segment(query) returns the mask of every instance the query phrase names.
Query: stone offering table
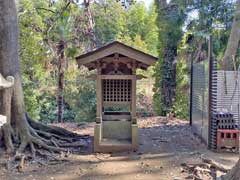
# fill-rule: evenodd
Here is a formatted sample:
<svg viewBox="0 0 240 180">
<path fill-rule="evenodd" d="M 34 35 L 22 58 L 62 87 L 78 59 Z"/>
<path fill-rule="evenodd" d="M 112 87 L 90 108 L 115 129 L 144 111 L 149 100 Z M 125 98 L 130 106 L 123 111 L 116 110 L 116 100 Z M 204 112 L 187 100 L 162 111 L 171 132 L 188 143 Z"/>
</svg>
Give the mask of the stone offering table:
<svg viewBox="0 0 240 180">
<path fill-rule="evenodd" d="M 3 138 L 5 143 L 8 147 L 12 147 L 12 148 L 8 149 L 7 148 L 7 152 L 11 152 L 13 148 L 11 141 L 11 140 L 8 139 L 12 137 L 8 135 L 12 132 L 11 127 L 9 124 L 10 123 L 11 113 L 11 106 L 12 92 L 12 88 L 14 85 L 14 77 L 10 76 L 9 76 L 5 79 L 0 73 L 0 142 Z"/>
</svg>

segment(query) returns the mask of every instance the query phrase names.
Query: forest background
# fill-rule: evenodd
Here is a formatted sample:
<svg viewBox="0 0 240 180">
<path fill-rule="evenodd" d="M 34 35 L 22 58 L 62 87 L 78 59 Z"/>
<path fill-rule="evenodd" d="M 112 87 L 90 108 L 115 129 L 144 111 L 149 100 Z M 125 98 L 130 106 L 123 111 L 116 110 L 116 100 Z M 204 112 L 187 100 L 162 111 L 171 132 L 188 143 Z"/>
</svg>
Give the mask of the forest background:
<svg viewBox="0 0 240 180">
<path fill-rule="evenodd" d="M 187 0 L 155 1 L 147 8 L 142 0 L 125 4 L 125 1 L 107 0 L 94 1 L 90 3 L 86 12 L 86 5 L 79 1 L 53 0 L 18 0 L 17 4 L 20 30 L 20 57 L 26 110 L 32 118 L 47 123 L 57 121 L 58 117 L 59 76 L 63 75 L 63 122 L 81 122 L 86 121 L 90 122 L 95 120 L 96 100 L 95 94 L 96 90 L 95 82 L 86 77 L 96 72 L 90 72 L 84 67 L 77 68 L 75 57 L 91 50 L 93 41 L 96 48 L 116 40 L 155 56 L 159 57 L 159 62 L 153 67 L 149 68 L 147 72 L 137 72 L 144 75 L 148 78 L 137 82 L 137 111 L 139 116 L 165 115 L 172 112 L 177 118 L 189 119 L 189 96 L 191 59 L 196 59 L 199 53 L 204 51 L 204 41 L 200 37 L 207 39 L 211 33 L 214 40 L 214 56 L 220 65 L 225 51 L 232 24 L 235 6 L 235 0 L 225 0 L 201 1 Z M 91 20 L 93 24 L 89 28 L 89 11 Z"/>
</svg>

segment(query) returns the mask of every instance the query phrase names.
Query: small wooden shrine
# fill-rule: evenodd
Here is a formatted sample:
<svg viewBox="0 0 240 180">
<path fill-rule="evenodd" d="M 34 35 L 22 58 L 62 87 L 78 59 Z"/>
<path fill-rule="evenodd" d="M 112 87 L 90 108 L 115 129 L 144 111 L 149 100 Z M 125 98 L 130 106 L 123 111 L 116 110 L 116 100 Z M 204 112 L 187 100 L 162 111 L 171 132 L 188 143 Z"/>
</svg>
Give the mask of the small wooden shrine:
<svg viewBox="0 0 240 180">
<path fill-rule="evenodd" d="M 105 46 L 88 53 L 81 55 L 76 58 L 79 66 L 84 66 L 91 70 L 97 70 L 96 76 L 90 78 L 97 80 L 97 101 L 96 124 L 94 130 L 94 152 L 104 152 L 125 151 L 136 150 L 138 146 L 138 129 L 136 117 L 136 80 L 143 78 L 144 77 L 136 74 L 136 69 L 141 69 L 146 70 L 149 66 L 154 64 L 157 60 L 157 58 L 133 48 L 116 41 Z"/>
</svg>

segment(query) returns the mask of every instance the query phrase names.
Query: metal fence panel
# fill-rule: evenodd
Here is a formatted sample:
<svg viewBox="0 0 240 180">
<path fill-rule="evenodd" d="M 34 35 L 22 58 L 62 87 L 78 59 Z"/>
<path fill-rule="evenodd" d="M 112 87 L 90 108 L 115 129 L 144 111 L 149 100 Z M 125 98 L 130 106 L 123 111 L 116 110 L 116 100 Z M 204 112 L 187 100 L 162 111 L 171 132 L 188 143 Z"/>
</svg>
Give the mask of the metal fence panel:
<svg viewBox="0 0 240 180">
<path fill-rule="evenodd" d="M 235 71 L 217 71 L 217 101 L 216 105 L 217 111 L 224 111 L 232 113 L 236 122 L 236 124 L 239 124 L 239 104 L 240 86 L 238 86 L 238 81 L 240 78 L 240 74 L 239 74 Z"/>
<path fill-rule="evenodd" d="M 199 63 L 193 65 L 192 74 L 193 72 L 192 79 L 192 125 L 195 131 L 198 135 L 202 137 L 205 142 L 208 143 L 209 127 L 208 121 L 209 121 L 208 115 L 209 91 L 209 61 L 206 60 Z"/>
</svg>

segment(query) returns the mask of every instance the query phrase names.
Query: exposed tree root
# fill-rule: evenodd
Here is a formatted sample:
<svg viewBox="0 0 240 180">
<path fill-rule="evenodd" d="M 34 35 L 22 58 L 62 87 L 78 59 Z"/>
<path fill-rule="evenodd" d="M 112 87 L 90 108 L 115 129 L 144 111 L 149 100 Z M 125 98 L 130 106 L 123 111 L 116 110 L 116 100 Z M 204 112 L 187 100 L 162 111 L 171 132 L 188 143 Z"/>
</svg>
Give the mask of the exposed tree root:
<svg viewBox="0 0 240 180">
<path fill-rule="evenodd" d="M 31 127 L 35 129 L 36 130 L 45 131 L 43 132 L 51 133 L 57 136 L 68 137 L 77 137 L 79 136 L 75 133 L 69 131 L 65 129 L 59 127 L 46 125 L 40 122 L 37 122 L 28 117 L 28 115 L 26 115 L 28 121 Z"/>
<path fill-rule="evenodd" d="M 224 168 L 222 165 L 210 159 L 204 158 L 202 158 L 202 162 L 200 163 L 189 164 L 183 163 L 182 166 L 182 172 L 186 172 L 189 174 L 190 174 L 187 179 L 202 180 L 211 179 L 216 180 L 217 176 L 217 174 L 216 172 L 218 171 L 222 173 L 225 173 L 229 171 L 229 169 Z M 225 180 L 229 180 L 231 179 L 227 179 Z"/>
<path fill-rule="evenodd" d="M 10 124 L 6 124 L 1 128 L 2 130 L 2 137 L 3 137 L 6 148 L 7 153 L 9 153 L 9 154 L 14 152 L 14 147 L 12 142 L 13 130 Z"/>
<path fill-rule="evenodd" d="M 21 173 L 24 168 L 24 164 L 26 157 L 23 152 L 28 148 L 31 153 L 31 158 L 35 158 L 36 154 L 46 159 L 50 159 L 53 161 L 60 161 L 64 160 L 56 157 L 55 153 L 62 153 L 62 152 L 66 154 L 70 152 L 68 148 L 80 148 L 86 146 L 87 143 L 83 143 L 83 139 L 86 139 L 86 136 L 81 136 L 77 134 L 71 132 L 63 128 L 45 125 L 41 123 L 33 121 L 33 120 L 26 116 L 26 126 L 22 127 L 24 129 L 19 129 L 21 126 L 15 129 L 15 135 L 11 124 L 6 124 L 1 130 L 1 135 L 0 137 L 4 139 L 4 144 L 6 148 L 7 153 L 11 154 L 15 151 L 15 156 L 9 160 L 7 167 L 8 169 L 17 168 Z M 13 163 L 17 161 L 19 163 Z M 66 157 L 66 155 L 63 156 Z"/>
<path fill-rule="evenodd" d="M 10 158 L 6 165 L 8 170 L 10 170 L 14 168 L 17 168 L 19 172 L 23 172 L 24 171 L 24 167 L 26 156 L 23 154 L 18 154 L 18 153 L 12 158 Z M 14 163 L 17 162 L 19 163 Z"/>
<path fill-rule="evenodd" d="M 222 176 L 220 180 L 239 180 L 240 178 L 240 158 L 238 162 L 226 175 Z"/>
<path fill-rule="evenodd" d="M 50 154 L 54 152 L 68 152 L 68 145 L 79 140 L 81 137 L 76 134 L 59 127 L 48 126 L 30 119 L 25 113 L 24 100 L 20 67 L 18 52 L 18 23 L 16 7 L 14 0 L 10 0 L 6 1 L 1 1 L 0 22 L 0 35 L 1 39 L 0 44 L 0 73 L 5 77 L 11 76 L 11 80 L 12 86 L 2 86 L 0 92 L 0 114 L 7 117 L 7 123 L 1 128 L 1 133 L 0 140 L 6 149 L 7 153 L 11 154 L 11 157 L 15 157 L 9 162 L 17 161 L 17 157 L 25 152 L 26 149 L 31 151 L 33 158 L 38 150 L 45 150 Z M 19 168 L 23 168 L 25 157 L 21 156 Z"/>
<path fill-rule="evenodd" d="M 203 162 L 211 165 L 211 168 L 213 168 L 224 173 L 226 173 L 230 170 L 228 169 L 227 169 L 220 164 L 210 159 L 204 158 L 202 158 L 202 160 Z"/>
</svg>

